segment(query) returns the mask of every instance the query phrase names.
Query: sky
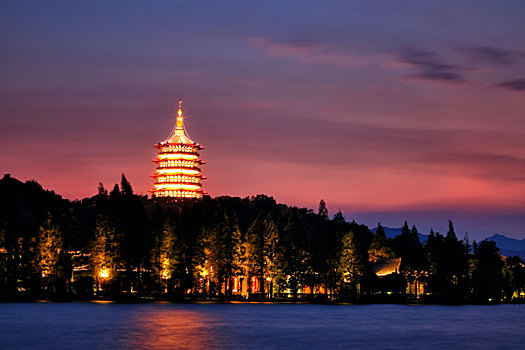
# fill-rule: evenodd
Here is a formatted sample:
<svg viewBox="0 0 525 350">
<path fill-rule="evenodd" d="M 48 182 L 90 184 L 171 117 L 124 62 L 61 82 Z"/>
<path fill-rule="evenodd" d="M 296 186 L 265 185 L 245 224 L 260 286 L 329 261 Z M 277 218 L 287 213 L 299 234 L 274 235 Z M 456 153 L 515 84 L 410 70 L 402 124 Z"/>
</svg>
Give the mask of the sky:
<svg viewBox="0 0 525 350">
<path fill-rule="evenodd" d="M 473 240 L 495 233 L 525 239 L 525 1 L 246 1 L 2 1 L 0 21 L 0 171 L 24 181 L 33 179 L 67 198 L 78 199 L 96 194 L 99 181 L 110 189 L 125 174 L 136 193 L 147 194 L 153 183 L 155 144 L 167 138 L 174 124 L 178 100 L 182 98 L 186 128 L 191 138 L 206 148 L 202 151 L 204 188 L 211 196 L 246 196 L 266 194 L 285 204 L 316 209 L 321 198 L 325 200 L 331 215 L 341 210 L 348 219 L 367 224 L 400 227 L 405 219 L 426 234 L 430 228 L 445 233 L 450 218 L 461 238 L 466 231 Z"/>
</svg>

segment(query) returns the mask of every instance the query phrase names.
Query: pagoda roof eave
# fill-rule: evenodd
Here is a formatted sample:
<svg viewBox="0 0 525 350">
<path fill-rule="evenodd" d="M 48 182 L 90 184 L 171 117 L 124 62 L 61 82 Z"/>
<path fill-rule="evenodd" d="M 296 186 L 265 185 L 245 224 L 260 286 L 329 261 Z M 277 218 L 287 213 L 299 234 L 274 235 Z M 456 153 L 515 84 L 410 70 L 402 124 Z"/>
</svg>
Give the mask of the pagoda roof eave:
<svg viewBox="0 0 525 350">
<path fill-rule="evenodd" d="M 201 189 L 193 190 L 183 190 L 179 189 L 175 190 L 165 190 L 151 189 L 147 191 L 153 193 L 155 193 L 165 191 L 175 191 L 188 192 L 202 194 L 209 194 Z M 177 197 L 170 197 L 173 198 L 179 198 Z"/>
<path fill-rule="evenodd" d="M 182 158 L 180 159 L 162 159 L 156 158 L 152 160 L 152 162 L 157 163 L 159 163 L 165 161 L 182 161 L 193 162 L 200 165 L 205 164 L 207 164 L 206 163 L 198 159 L 196 160 L 190 160 Z M 177 168 L 177 166 L 174 166 L 174 168 Z"/>
<path fill-rule="evenodd" d="M 188 143 L 172 142 L 164 141 L 153 146 L 156 147 L 154 148 L 160 149 L 167 146 L 190 146 L 195 147 L 199 149 L 204 149 L 204 147 L 197 143 Z"/>
<path fill-rule="evenodd" d="M 162 177 L 169 176 L 184 176 L 193 178 L 197 178 L 203 180 L 203 179 L 207 179 L 206 177 L 200 174 L 196 175 L 191 175 L 182 173 L 178 174 L 159 174 L 155 173 L 155 174 L 149 176 L 152 178 Z"/>
<path fill-rule="evenodd" d="M 173 169 L 190 170 L 195 170 L 199 172 L 200 174 L 201 170 L 199 167 L 187 167 L 173 166 L 168 166 L 166 167 L 156 167 L 157 170 L 169 169 L 169 170 Z"/>
</svg>

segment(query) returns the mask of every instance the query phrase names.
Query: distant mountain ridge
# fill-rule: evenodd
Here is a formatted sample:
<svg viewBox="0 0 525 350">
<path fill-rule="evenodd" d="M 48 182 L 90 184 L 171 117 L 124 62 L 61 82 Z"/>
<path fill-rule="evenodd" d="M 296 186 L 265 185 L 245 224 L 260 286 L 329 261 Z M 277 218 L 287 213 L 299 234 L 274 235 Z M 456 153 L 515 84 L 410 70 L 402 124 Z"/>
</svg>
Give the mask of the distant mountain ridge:
<svg viewBox="0 0 525 350">
<path fill-rule="evenodd" d="M 502 234 L 495 234 L 491 236 L 484 239 L 492 242 L 493 240 L 500 250 L 501 254 L 507 257 L 517 255 L 524 259 L 525 259 L 525 239 L 520 240 L 508 237 Z M 401 234 L 401 228 L 397 228 L 383 227 L 388 238 L 393 238 L 400 234 Z M 425 242 L 429 235 L 419 233 L 419 238 L 421 242 Z M 377 227 L 370 230 L 375 234 Z"/>
<path fill-rule="evenodd" d="M 387 238 L 393 238 L 401 234 L 401 227 L 397 228 L 392 228 L 383 226 L 383 228 L 385 231 Z M 421 242 L 425 242 L 428 237 L 428 235 L 426 235 L 419 233 L 419 238 Z M 377 227 L 371 229 L 372 232 L 375 233 L 377 229 Z"/>
<path fill-rule="evenodd" d="M 525 239 L 520 240 L 512 238 L 506 236 L 501 234 L 495 234 L 485 239 L 493 242 L 494 241 L 499 248 L 500 248 L 501 254 L 507 257 L 517 255 L 525 259 Z"/>
</svg>

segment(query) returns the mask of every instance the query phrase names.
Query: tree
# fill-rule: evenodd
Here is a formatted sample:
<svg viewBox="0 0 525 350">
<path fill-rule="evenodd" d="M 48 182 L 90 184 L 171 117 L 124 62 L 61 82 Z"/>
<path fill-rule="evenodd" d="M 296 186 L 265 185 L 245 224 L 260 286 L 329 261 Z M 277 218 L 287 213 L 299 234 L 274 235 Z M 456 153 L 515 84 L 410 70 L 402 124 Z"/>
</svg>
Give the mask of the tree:
<svg viewBox="0 0 525 350">
<path fill-rule="evenodd" d="M 339 261 L 339 271 L 343 279 L 344 283 L 350 286 L 351 294 L 355 296 L 357 292 L 360 280 L 366 272 L 366 265 L 367 261 L 366 258 L 361 251 L 356 233 L 351 231 L 342 237 L 342 244 Z"/>
<path fill-rule="evenodd" d="M 325 201 L 322 198 L 319 203 L 318 216 L 324 219 L 328 219 L 328 212 Z"/>
<path fill-rule="evenodd" d="M 445 257 L 445 237 L 439 233 L 435 233 L 432 228 L 428 237 L 425 243 L 425 248 L 429 262 L 430 276 L 428 286 L 430 292 L 436 295 L 443 295 L 448 288 L 448 283 L 443 265 L 443 260 Z"/>
<path fill-rule="evenodd" d="M 395 253 L 391 248 L 387 236 L 386 238 L 386 233 L 383 227 L 379 222 L 375 233 L 369 250 L 369 254 L 373 257 L 380 259 L 391 259 L 395 257 Z"/>
<path fill-rule="evenodd" d="M 119 248 L 118 242 L 115 235 L 115 229 L 110 226 L 107 219 L 103 217 L 99 217 L 95 231 L 95 235 L 90 247 L 91 259 L 95 279 L 97 282 L 97 288 L 105 289 L 105 286 L 110 280 L 115 278 L 117 267 L 117 260 Z"/>
<path fill-rule="evenodd" d="M 333 222 L 337 224 L 342 224 L 346 223 L 344 216 L 340 210 L 334 215 Z"/>
<path fill-rule="evenodd" d="M 98 196 L 108 197 L 108 192 L 105 188 L 102 182 L 99 182 L 98 189 Z"/>
<path fill-rule="evenodd" d="M 176 236 L 172 225 L 166 225 L 165 229 L 162 233 L 159 244 L 158 262 L 159 266 L 158 269 L 160 278 L 164 280 L 171 279 L 173 271 L 174 266 L 176 263 L 176 258 L 174 252 L 174 247 L 176 239 Z"/>
<path fill-rule="evenodd" d="M 309 255 L 306 248 L 305 234 L 301 227 L 301 222 L 297 208 L 292 208 L 286 225 L 279 240 L 280 256 L 279 262 L 280 264 L 284 283 L 292 292 L 295 300 L 300 285 L 304 284 L 307 273 L 310 265 L 309 260 Z"/>
<path fill-rule="evenodd" d="M 508 281 L 509 289 L 507 293 L 507 297 L 509 300 L 514 297 L 515 298 L 520 298 L 521 293 L 525 291 L 525 261 L 521 257 L 517 256 L 511 256 L 506 259 L 506 268 L 508 272 Z"/>
<path fill-rule="evenodd" d="M 272 297 L 274 290 L 274 281 L 278 280 L 281 274 L 280 266 L 278 262 L 279 256 L 279 234 L 277 226 L 270 216 L 268 216 L 267 221 L 267 229 L 265 249 L 264 253 L 266 262 L 265 265 L 265 274 L 270 283 L 269 284 L 269 296 Z"/>
<path fill-rule="evenodd" d="M 110 194 L 108 204 L 109 210 L 109 222 L 111 226 L 115 228 L 115 235 L 119 244 L 119 250 L 118 265 L 121 265 L 125 270 L 125 283 L 127 292 L 131 293 L 132 289 L 135 291 L 142 292 L 144 285 L 144 279 L 149 275 L 142 272 L 150 269 L 151 255 L 154 244 L 154 237 L 150 234 L 149 223 L 145 210 L 140 198 L 132 193 L 131 186 L 123 174 L 121 184 L 122 191 L 118 191 L 120 186 L 116 185 Z"/>
<path fill-rule="evenodd" d="M 447 282 L 450 286 L 449 294 L 456 296 L 460 296 L 466 294 L 468 286 L 469 264 L 469 259 L 468 255 L 469 251 L 468 240 L 464 241 L 464 242 L 457 239 L 452 221 L 449 220 L 449 228 L 444 241 L 444 250 L 442 260 L 442 273 Z"/>
<path fill-rule="evenodd" d="M 122 195 L 126 197 L 130 197 L 133 196 L 133 191 L 131 185 L 127 179 L 124 174 L 122 174 L 121 179 L 121 191 Z"/>
<path fill-rule="evenodd" d="M 437 296 L 444 297 L 449 300 L 461 298 L 465 298 L 469 291 L 469 255 L 470 245 L 466 236 L 463 241 L 457 240 L 451 220 L 449 223 L 449 229 L 446 236 L 436 233 L 432 229 L 426 242 L 425 247 L 429 263 L 431 273 L 428 286 L 430 292 Z"/>
<path fill-rule="evenodd" d="M 278 273 L 278 266 L 276 260 L 278 253 L 277 249 L 278 245 L 278 233 L 276 225 L 270 216 L 263 217 L 260 213 L 250 227 L 247 233 L 247 240 L 246 238 L 247 248 L 248 263 L 250 274 L 256 276 L 259 281 L 259 289 L 261 294 L 265 295 L 265 280 L 267 276 L 272 282 Z M 273 292 L 270 289 L 270 294 Z"/>
<path fill-rule="evenodd" d="M 395 252 L 398 257 L 401 257 L 401 265 L 400 269 L 402 274 L 406 277 L 409 282 L 409 292 L 419 296 L 421 289 L 421 281 L 428 267 L 428 265 L 424 249 L 419 239 L 419 234 L 417 229 L 414 224 L 409 230 L 407 221 L 405 221 L 400 234 L 393 239 L 393 247 Z"/>
<path fill-rule="evenodd" d="M 7 265 L 8 258 L 6 241 L 5 236 L 6 236 L 6 232 L 5 228 L 0 228 L 0 298 L 6 294 L 8 287 L 8 263 Z"/>
<path fill-rule="evenodd" d="M 402 270 L 409 274 L 418 274 L 426 269 L 427 263 L 425 253 L 422 245 L 419 239 L 419 234 L 417 229 L 414 224 L 411 230 L 409 228 L 406 220 L 401 230 L 401 234 L 395 237 L 393 243 L 393 247 L 396 255 L 402 258 L 401 270 Z"/>
<path fill-rule="evenodd" d="M 54 294 L 60 286 L 59 282 L 63 277 L 59 264 L 64 258 L 65 253 L 63 247 L 62 235 L 58 227 L 52 223 L 51 217 L 48 218 L 44 225 L 40 228 L 37 247 L 37 256 L 39 269 L 43 280 L 44 280 L 44 288 Z"/>
<path fill-rule="evenodd" d="M 218 216 L 211 230 L 208 231 L 208 244 L 207 255 L 209 258 L 210 264 L 216 273 L 218 282 L 218 293 L 222 296 L 222 287 L 224 284 L 224 290 L 226 295 L 231 296 L 233 288 L 233 279 L 237 274 L 241 272 L 241 234 L 237 223 L 237 219 L 234 213 L 228 213 L 224 208 L 219 208 Z"/>
<path fill-rule="evenodd" d="M 504 261 L 495 242 L 485 240 L 474 246 L 474 267 L 472 273 L 472 277 L 474 288 L 474 295 L 481 301 L 485 302 L 494 300 L 495 301 L 500 301 L 503 295 L 504 284 L 503 273 Z"/>
</svg>

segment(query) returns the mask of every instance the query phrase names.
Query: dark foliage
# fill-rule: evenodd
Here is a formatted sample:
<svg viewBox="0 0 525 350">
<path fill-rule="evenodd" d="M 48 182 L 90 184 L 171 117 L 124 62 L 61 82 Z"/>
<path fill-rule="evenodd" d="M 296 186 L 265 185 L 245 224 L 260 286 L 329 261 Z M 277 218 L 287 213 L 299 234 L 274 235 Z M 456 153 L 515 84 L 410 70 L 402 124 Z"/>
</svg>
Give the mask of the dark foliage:
<svg viewBox="0 0 525 350">
<path fill-rule="evenodd" d="M 233 197 L 203 198 L 199 200 L 178 200 L 166 198 L 150 198 L 136 195 L 123 174 L 121 183 L 108 192 L 100 183 L 97 195 L 78 201 L 69 201 L 31 181 L 23 183 L 8 176 L 0 180 L 0 298 L 90 298 L 95 297 L 118 298 L 202 298 L 215 297 L 260 299 L 265 298 L 298 298 L 352 300 L 400 300 L 408 295 L 467 301 L 470 297 L 482 302 L 508 300 L 519 297 L 525 288 L 524 261 L 517 257 L 503 258 L 493 242 L 474 243 L 472 253 L 468 240 L 458 241 L 451 221 L 446 236 L 432 231 L 424 246 L 420 241 L 417 229 L 404 223 L 401 234 L 389 240 L 380 224 L 374 235 L 365 225 L 346 221 L 341 211 L 329 218 L 325 202 L 321 199 L 318 212 L 279 204 L 272 198 L 264 195 L 242 198 Z M 380 261 L 396 262 L 401 258 L 401 265 L 389 274 L 378 276 L 373 270 L 374 263 Z"/>
</svg>

